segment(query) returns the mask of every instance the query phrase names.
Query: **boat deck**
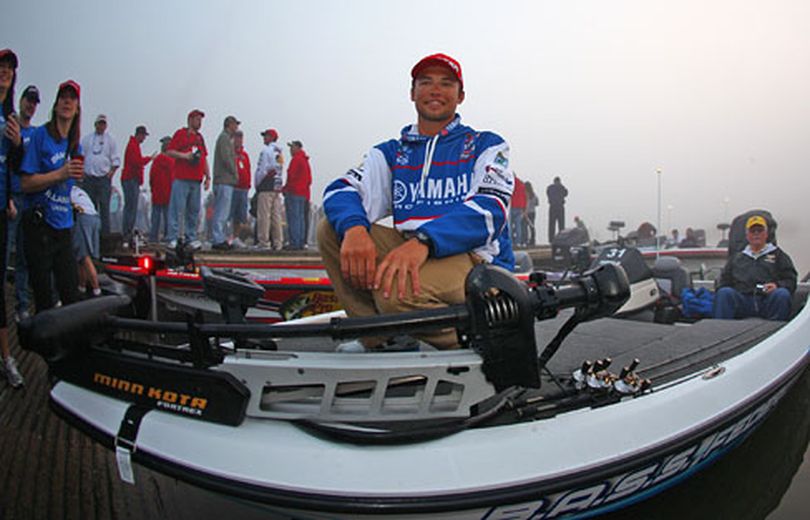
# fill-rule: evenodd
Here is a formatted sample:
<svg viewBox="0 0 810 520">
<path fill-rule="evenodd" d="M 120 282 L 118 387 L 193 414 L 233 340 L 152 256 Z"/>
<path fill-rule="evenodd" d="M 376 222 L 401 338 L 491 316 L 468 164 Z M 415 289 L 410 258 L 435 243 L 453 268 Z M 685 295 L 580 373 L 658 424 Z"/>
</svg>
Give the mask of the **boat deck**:
<svg viewBox="0 0 810 520">
<path fill-rule="evenodd" d="M 704 319 L 691 324 L 668 325 L 613 318 L 604 318 L 580 324 L 566 340 L 558 352 L 549 363 L 549 369 L 555 373 L 569 374 L 585 360 L 595 361 L 607 357 L 612 358 L 614 364 L 611 370 L 616 372 L 635 358 L 641 360 L 638 370 L 639 376 L 652 378 L 660 384 L 702 368 L 707 368 L 751 347 L 783 326 L 785 322 L 780 322 L 751 318 L 743 320 L 724 320 Z M 566 313 L 556 319 L 537 323 L 535 327 L 538 348 L 542 350 L 555 334 L 570 313 Z"/>
</svg>

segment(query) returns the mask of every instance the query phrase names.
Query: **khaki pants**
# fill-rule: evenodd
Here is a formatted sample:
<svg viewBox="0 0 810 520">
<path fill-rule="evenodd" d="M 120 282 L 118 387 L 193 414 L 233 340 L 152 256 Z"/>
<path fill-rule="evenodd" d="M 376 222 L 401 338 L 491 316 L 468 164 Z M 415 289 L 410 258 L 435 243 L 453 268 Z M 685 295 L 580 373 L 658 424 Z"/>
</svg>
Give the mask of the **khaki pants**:
<svg viewBox="0 0 810 520">
<path fill-rule="evenodd" d="M 404 299 L 399 300 L 395 289 L 387 300 L 383 295 L 382 290 L 367 290 L 354 288 L 342 276 L 340 266 L 340 244 L 334 231 L 327 219 L 323 219 L 318 226 L 318 242 L 323 261 L 339 302 L 350 317 L 360 317 L 442 307 L 452 304 L 460 304 L 465 302 L 464 283 L 467 275 L 474 265 L 481 262 L 480 258 L 470 252 L 438 259 L 431 258 L 420 268 L 421 295 L 413 296 L 409 283 Z M 377 263 L 381 262 L 387 253 L 405 241 L 401 234 L 392 228 L 372 224 L 370 235 L 377 248 Z M 457 335 L 454 328 L 414 335 L 440 349 L 450 349 L 459 347 Z M 375 338 L 364 341 L 367 346 L 380 342 L 383 338 Z"/>
<path fill-rule="evenodd" d="M 268 192 L 259 192 L 257 198 L 257 232 L 259 245 L 265 247 L 270 247 L 272 240 L 272 248 L 278 250 L 282 248 L 283 244 L 283 230 L 282 226 L 283 204 L 282 194 L 280 192 L 270 191 Z"/>
</svg>

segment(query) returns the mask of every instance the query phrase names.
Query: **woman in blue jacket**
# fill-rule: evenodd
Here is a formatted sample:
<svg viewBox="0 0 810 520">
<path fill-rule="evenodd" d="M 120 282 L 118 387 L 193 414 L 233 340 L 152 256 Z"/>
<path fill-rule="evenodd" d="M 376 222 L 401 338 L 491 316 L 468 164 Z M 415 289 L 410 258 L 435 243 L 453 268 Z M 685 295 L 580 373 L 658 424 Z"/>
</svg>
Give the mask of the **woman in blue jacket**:
<svg viewBox="0 0 810 520">
<path fill-rule="evenodd" d="M 70 192 L 75 180 L 81 179 L 83 172 L 83 159 L 79 143 L 80 131 L 80 87 L 75 81 L 69 80 L 60 84 L 49 122 L 35 130 L 24 155 L 21 167 L 21 185 L 25 196 L 23 218 L 24 246 L 37 313 L 54 306 L 51 279 L 55 280 L 58 293 L 63 304 L 69 304 L 77 300 L 78 277 L 76 260 L 72 252 L 71 239 L 71 229 L 73 225 L 73 210 L 70 200 Z"/>
</svg>

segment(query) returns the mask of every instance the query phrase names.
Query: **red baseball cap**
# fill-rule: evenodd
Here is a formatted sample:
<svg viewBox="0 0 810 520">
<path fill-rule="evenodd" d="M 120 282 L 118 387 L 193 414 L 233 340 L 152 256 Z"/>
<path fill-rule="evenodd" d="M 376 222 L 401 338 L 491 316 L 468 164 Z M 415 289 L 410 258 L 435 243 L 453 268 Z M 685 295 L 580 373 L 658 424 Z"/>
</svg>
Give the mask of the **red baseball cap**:
<svg viewBox="0 0 810 520">
<path fill-rule="evenodd" d="M 446 67 L 450 69 L 461 85 L 463 90 L 462 68 L 458 61 L 447 55 L 440 53 L 436 53 L 423 58 L 412 68 L 411 73 L 412 78 L 415 79 L 421 71 L 430 66 L 438 65 Z"/>
<path fill-rule="evenodd" d="M 278 138 L 278 134 L 276 130 L 274 129 L 268 129 L 264 131 L 259 134 L 263 136 L 270 135 L 273 140 L 277 140 Z"/>
<path fill-rule="evenodd" d="M 76 97 L 80 99 L 80 93 L 81 89 L 79 84 L 73 80 L 67 80 L 60 84 L 58 89 L 57 98 L 61 92 L 67 88 L 71 88 L 76 93 Z"/>
<path fill-rule="evenodd" d="M 10 49 L 7 48 L 0 50 L 0 61 L 7 60 L 11 62 L 12 68 L 16 69 L 18 66 L 18 59 L 15 53 Z"/>
<path fill-rule="evenodd" d="M 194 109 L 188 114 L 187 118 L 191 118 L 197 116 L 205 117 L 205 116 L 204 112 L 198 109 Z"/>
</svg>

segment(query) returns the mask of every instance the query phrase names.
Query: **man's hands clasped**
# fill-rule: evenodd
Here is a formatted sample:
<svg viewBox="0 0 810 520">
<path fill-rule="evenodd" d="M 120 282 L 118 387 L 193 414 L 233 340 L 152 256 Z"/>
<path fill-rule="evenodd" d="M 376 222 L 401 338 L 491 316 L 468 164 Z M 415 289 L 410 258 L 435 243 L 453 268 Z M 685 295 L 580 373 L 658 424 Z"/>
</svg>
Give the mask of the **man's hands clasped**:
<svg viewBox="0 0 810 520">
<path fill-rule="evenodd" d="M 421 294 L 419 270 L 429 257 L 428 247 L 413 238 L 391 250 L 379 264 L 376 263 L 377 250 L 365 226 L 356 226 L 346 231 L 341 247 L 341 269 L 343 277 L 354 287 L 359 289 L 374 290 L 382 289 L 384 298 L 390 298 L 395 280 L 398 299 L 405 298 L 408 276 L 410 276 L 413 295 Z"/>
</svg>

